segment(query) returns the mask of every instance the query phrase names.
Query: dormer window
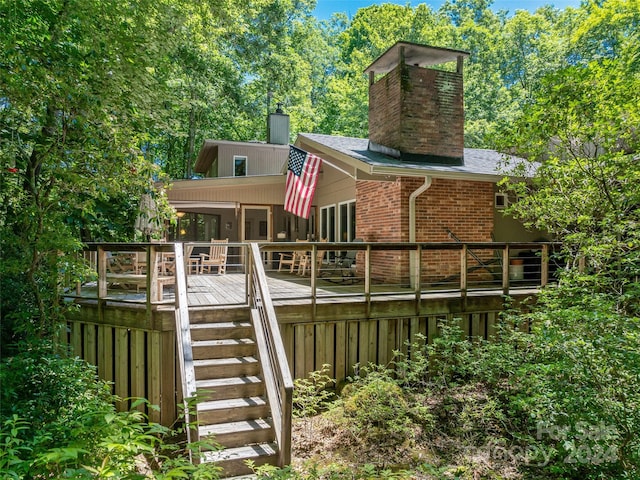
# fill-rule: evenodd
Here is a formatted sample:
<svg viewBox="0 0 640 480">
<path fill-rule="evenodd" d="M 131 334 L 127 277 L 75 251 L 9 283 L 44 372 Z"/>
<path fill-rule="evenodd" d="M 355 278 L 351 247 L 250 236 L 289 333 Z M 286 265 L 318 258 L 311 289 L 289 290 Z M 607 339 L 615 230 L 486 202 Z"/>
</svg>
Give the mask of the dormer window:
<svg viewBox="0 0 640 480">
<path fill-rule="evenodd" d="M 242 156 L 234 155 L 234 177 L 242 177 L 247 175 L 247 156 Z"/>
</svg>

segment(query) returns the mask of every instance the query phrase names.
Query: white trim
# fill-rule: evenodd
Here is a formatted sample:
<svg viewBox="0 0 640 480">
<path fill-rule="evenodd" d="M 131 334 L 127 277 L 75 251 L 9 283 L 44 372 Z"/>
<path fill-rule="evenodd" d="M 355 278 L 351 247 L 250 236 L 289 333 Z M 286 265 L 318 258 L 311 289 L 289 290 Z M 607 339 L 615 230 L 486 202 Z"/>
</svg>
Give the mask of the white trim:
<svg viewBox="0 0 640 480">
<path fill-rule="evenodd" d="M 238 178 L 243 178 L 249 176 L 248 173 L 248 156 L 246 155 L 233 155 L 233 162 L 232 169 L 233 177 Z M 236 161 L 238 161 L 239 160 L 244 160 L 244 169 L 245 171 L 244 175 L 236 175 Z"/>
<path fill-rule="evenodd" d="M 211 201 L 213 202 L 203 201 L 195 201 L 173 200 L 169 200 L 171 205 L 178 210 L 189 209 L 203 209 L 207 208 L 216 209 L 234 209 L 238 208 L 240 204 L 237 202 L 219 202 Z"/>
<path fill-rule="evenodd" d="M 352 223 L 354 223 L 351 217 L 351 205 L 355 206 L 356 202 L 355 198 L 350 200 L 337 203 L 336 216 L 337 223 L 336 232 L 340 237 L 337 241 L 340 242 L 349 242 L 353 240 L 356 236 L 355 231 L 351 232 L 351 227 Z M 347 226 L 346 224 L 347 239 L 341 238 L 342 230 L 343 224 L 342 226 L 341 207 L 344 205 L 347 209 L 347 220 L 346 218 Z"/>
<path fill-rule="evenodd" d="M 496 209 L 503 209 L 508 207 L 509 203 L 509 199 L 507 194 L 505 193 L 500 192 L 496 192 L 495 195 L 494 205 Z"/>
</svg>

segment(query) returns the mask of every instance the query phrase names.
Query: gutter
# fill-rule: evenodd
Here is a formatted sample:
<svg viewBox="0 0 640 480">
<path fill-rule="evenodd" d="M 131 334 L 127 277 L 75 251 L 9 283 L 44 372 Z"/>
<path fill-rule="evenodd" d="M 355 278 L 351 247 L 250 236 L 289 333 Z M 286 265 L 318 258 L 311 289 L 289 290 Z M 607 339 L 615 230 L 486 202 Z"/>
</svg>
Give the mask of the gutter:
<svg viewBox="0 0 640 480">
<path fill-rule="evenodd" d="M 412 243 L 416 242 L 416 198 L 419 196 L 431 187 L 432 183 L 432 176 L 424 176 L 424 183 L 409 196 L 409 242 Z M 410 258 L 410 282 L 412 287 L 415 285 L 416 279 L 413 274 L 416 270 L 416 266 L 418 265 L 417 251 L 411 251 Z"/>
</svg>

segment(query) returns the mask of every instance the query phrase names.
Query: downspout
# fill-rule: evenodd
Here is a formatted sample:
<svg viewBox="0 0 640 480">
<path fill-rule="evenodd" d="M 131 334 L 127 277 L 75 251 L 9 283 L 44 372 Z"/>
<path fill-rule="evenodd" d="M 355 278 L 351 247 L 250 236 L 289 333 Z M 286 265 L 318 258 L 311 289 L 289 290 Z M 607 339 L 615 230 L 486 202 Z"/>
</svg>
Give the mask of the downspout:
<svg viewBox="0 0 640 480">
<path fill-rule="evenodd" d="M 419 196 L 432 186 L 432 176 L 424 176 L 424 183 L 410 195 L 409 200 L 409 242 L 412 243 L 416 242 L 416 198 Z M 410 278 L 411 286 L 414 287 L 416 279 L 414 278 L 413 273 L 417 264 L 417 251 L 411 251 L 410 258 Z"/>
</svg>

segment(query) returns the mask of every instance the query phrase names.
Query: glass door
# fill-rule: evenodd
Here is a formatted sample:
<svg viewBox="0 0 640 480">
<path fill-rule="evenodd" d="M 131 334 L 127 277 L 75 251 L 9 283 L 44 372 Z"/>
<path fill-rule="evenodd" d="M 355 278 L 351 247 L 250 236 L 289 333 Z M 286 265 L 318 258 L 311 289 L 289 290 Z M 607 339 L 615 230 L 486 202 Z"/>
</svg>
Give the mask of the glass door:
<svg viewBox="0 0 640 480">
<path fill-rule="evenodd" d="M 271 207 L 267 206 L 242 206 L 241 225 L 241 237 L 242 241 L 255 242 L 269 242 L 273 241 L 271 230 L 271 224 L 272 214 Z M 263 262 L 271 265 L 272 257 L 270 252 L 263 252 Z"/>
<path fill-rule="evenodd" d="M 271 228 L 271 208 L 268 206 L 242 206 L 242 219 L 241 223 L 242 233 L 242 241 L 268 242 L 272 241 Z"/>
<path fill-rule="evenodd" d="M 329 205 L 331 206 L 322 207 L 320 213 L 320 239 L 325 239 L 329 242 L 336 242 L 336 209 L 335 205 Z M 334 261 L 336 254 L 333 250 L 328 252 L 329 261 Z"/>
</svg>

